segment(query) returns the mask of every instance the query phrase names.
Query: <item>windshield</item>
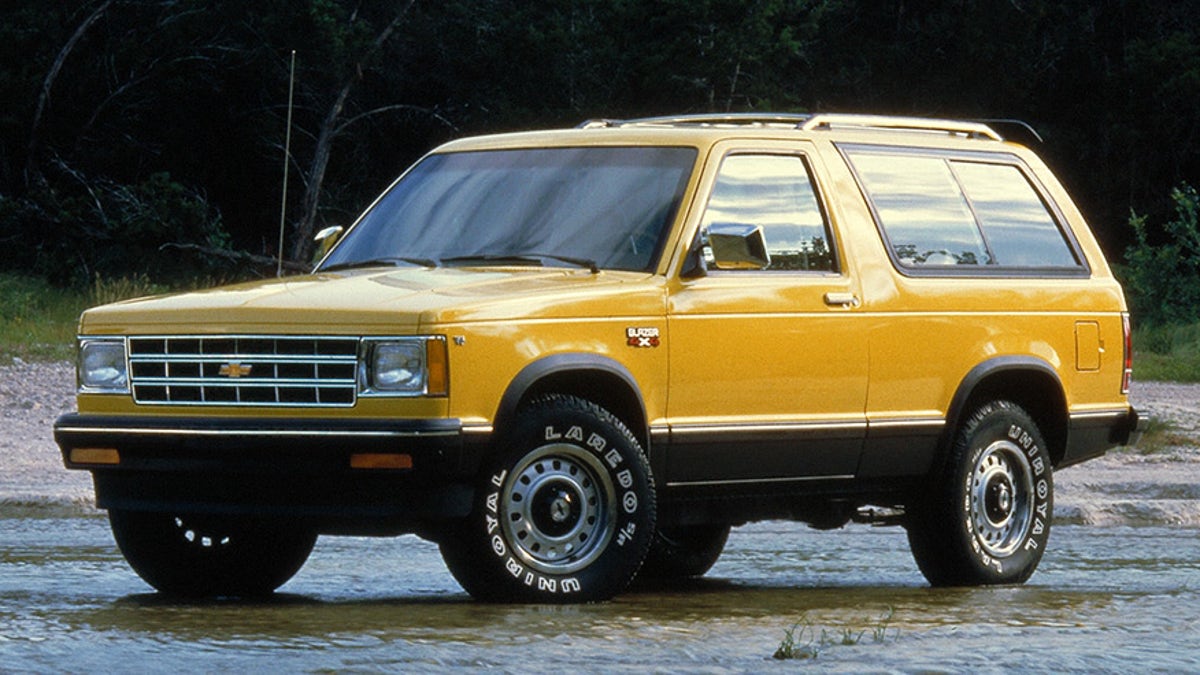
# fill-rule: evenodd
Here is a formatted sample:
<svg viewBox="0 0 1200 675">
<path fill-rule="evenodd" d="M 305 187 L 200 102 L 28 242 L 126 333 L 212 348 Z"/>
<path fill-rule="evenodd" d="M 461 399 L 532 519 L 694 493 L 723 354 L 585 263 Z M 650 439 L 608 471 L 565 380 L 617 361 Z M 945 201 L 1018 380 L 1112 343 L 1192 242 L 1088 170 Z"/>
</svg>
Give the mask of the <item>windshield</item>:
<svg viewBox="0 0 1200 675">
<path fill-rule="evenodd" d="M 665 147 L 575 147 L 434 154 L 417 164 L 374 205 L 321 265 L 321 269 L 370 264 L 498 264 L 583 265 L 611 270 L 651 271 L 683 194 L 697 151 L 693 148 Z"/>
</svg>

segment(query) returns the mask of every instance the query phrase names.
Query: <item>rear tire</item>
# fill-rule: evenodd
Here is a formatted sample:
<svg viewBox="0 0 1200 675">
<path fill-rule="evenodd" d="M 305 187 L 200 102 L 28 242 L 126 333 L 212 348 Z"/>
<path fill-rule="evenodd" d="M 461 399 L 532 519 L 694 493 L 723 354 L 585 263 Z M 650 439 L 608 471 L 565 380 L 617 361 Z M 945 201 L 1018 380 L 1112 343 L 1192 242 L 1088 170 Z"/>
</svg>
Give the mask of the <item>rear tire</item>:
<svg viewBox="0 0 1200 675">
<path fill-rule="evenodd" d="M 118 546 L 133 569 L 141 578 L 162 593 L 187 597 L 249 596 L 267 596 L 291 578 L 306 561 L 315 543 L 316 533 L 280 520 L 206 515 L 132 511 L 114 509 L 109 511 L 110 524 Z"/>
<path fill-rule="evenodd" d="M 627 587 L 643 561 L 654 531 L 655 493 L 648 463 L 638 441 L 620 421 L 598 406 L 573 396 L 546 396 L 522 407 L 512 428 L 505 433 L 497 453 L 487 461 L 478 483 L 476 503 L 471 515 L 439 543 L 449 571 L 469 593 L 477 599 L 502 602 L 566 603 L 607 600 Z"/>
<path fill-rule="evenodd" d="M 1020 406 L 1008 401 L 992 401 L 977 408 L 957 432 L 944 468 L 933 475 L 928 495 L 917 497 L 908 509 L 907 532 L 913 555 L 924 576 L 933 586 L 960 586 L 1023 583 L 1034 573 L 1049 539 L 1053 502 L 1053 484 L 1051 464 L 1045 441 L 1035 422 Z"/>
<path fill-rule="evenodd" d="M 661 529 L 657 531 L 638 578 L 650 580 L 674 580 L 701 576 L 707 573 L 716 562 L 722 553 L 731 529 L 729 525 L 698 525 Z"/>
</svg>

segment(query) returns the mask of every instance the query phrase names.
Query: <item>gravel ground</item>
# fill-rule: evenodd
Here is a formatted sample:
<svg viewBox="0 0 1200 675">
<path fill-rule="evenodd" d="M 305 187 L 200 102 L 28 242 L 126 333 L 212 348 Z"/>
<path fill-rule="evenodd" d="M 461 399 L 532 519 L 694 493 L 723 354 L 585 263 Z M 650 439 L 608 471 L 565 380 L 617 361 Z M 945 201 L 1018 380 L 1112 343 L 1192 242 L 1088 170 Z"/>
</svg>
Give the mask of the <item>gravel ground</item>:
<svg viewBox="0 0 1200 675">
<path fill-rule="evenodd" d="M 1141 412 L 1169 424 L 1175 444 L 1147 452 L 1137 449 L 1122 449 L 1056 474 L 1056 522 L 1096 525 L 1169 524 L 1200 526 L 1200 412 L 1200 384 L 1136 382 L 1131 399 Z M 65 470 L 51 433 L 56 416 L 74 410 L 74 371 L 70 363 L 27 363 L 16 361 L 0 367 L 0 414 L 5 432 L 0 439 L 0 452 L 6 460 L 0 472 L 0 515 L 12 516 L 29 509 L 46 510 L 91 511 L 92 498 L 91 483 L 88 473 Z"/>
</svg>

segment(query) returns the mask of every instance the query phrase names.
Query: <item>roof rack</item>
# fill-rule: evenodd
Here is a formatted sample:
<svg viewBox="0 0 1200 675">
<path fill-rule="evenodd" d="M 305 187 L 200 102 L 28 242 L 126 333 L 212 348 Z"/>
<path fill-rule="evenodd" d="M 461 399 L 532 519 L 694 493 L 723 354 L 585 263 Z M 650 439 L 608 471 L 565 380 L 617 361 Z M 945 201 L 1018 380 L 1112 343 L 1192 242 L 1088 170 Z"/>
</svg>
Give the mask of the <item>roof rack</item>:
<svg viewBox="0 0 1200 675">
<path fill-rule="evenodd" d="M 981 122 L 896 116 L 830 113 L 813 115 L 800 114 L 728 113 L 724 114 L 702 114 L 643 118 L 623 120 L 615 119 L 594 119 L 583 122 L 577 128 L 604 128 L 638 126 L 776 126 L 808 131 L 842 128 L 885 129 L 890 130 L 941 133 L 1003 142 L 1004 138 L 988 125 Z"/>
<path fill-rule="evenodd" d="M 799 129 L 812 116 L 804 114 L 723 113 L 725 114 L 700 114 L 639 118 L 623 120 L 607 119 L 594 119 L 583 122 L 576 128 L 589 128 L 639 126 L 674 126 L 693 125 L 697 126 L 746 125 L 769 126 L 786 126 L 790 128 Z"/>
<path fill-rule="evenodd" d="M 1030 145 L 1034 143 L 1043 144 L 1045 141 L 1035 128 L 1028 123 L 1018 119 L 979 119 L 974 121 L 987 125 L 1003 135 L 1006 140 L 1013 140 L 1025 145 Z"/>
<path fill-rule="evenodd" d="M 818 114 L 807 119 L 801 128 L 805 130 L 814 130 L 831 129 L 835 127 L 850 127 L 912 131 L 943 132 L 955 135 L 962 135 L 972 138 L 983 138 L 1003 142 L 1003 138 L 987 125 L 983 123 L 938 119 L 911 117 L 847 114 Z"/>
</svg>

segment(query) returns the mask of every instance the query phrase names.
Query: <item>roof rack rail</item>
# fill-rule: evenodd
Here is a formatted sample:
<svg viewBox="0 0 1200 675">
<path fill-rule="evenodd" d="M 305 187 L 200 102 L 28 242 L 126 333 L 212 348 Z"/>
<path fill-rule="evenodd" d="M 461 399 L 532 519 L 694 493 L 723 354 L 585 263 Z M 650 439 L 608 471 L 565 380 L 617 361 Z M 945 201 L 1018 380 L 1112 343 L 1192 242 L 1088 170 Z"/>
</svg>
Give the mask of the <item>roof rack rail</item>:
<svg viewBox="0 0 1200 675">
<path fill-rule="evenodd" d="M 808 118 L 802 125 L 802 130 L 819 130 L 837 127 L 856 127 L 878 129 L 936 132 L 943 132 L 955 135 L 962 135 L 972 138 L 984 138 L 997 141 L 1004 141 L 1002 137 L 986 124 L 976 122 L 895 116 L 847 114 L 818 114 Z"/>
<path fill-rule="evenodd" d="M 812 116 L 805 114 L 721 113 L 723 114 L 697 114 L 639 118 L 622 120 L 608 119 L 591 119 L 580 124 L 576 128 L 598 128 L 632 126 L 670 126 L 693 125 L 701 126 L 724 125 L 776 125 L 799 129 Z"/>
<path fill-rule="evenodd" d="M 1033 126 L 1023 120 L 1015 119 L 978 119 L 973 121 L 984 124 L 1003 134 L 1006 140 L 1013 140 L 1028 145 L 1032 141 L 1042 145 L 1045 141 Z"/>
</svg>

